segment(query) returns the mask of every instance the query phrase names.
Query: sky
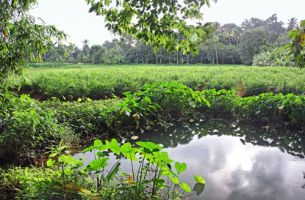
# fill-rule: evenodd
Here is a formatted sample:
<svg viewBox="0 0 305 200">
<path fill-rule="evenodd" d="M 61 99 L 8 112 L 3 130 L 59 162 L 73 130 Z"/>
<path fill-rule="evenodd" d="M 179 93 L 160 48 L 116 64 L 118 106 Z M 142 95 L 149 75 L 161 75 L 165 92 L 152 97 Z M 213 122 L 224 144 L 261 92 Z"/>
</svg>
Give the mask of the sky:
<svg viewBox="0 0 305 200">
<path fill-rule="evenodd" d="M 102 44 L 104 41 L 113 39 L 115 36 L 109 31 L 105 27 L 104 19 L 100 16 L 97 16 L 93 13 L 88 13 L 89 7 L 84 0 L 38 0 L 38 5 L 37 3 L 29 13 L 35 17 L 40 18 L 48 25 L 55 25 L 60 30 L 62 30 L 69 35 L 68 41 L 72 42 L 81 47 L 83 39 L 88 39 L 90 44 Z M 222 23 L 220 24 L 231 23 L 235 23 L 239 25 L 247 18 L 255 17 L 265 19 L 273 14 L 277 14 L 279 19 L 287 24 L 288 19 L 294 17 L 300 20 L 305 19 L 305 0 L 218 0 L 216 4 L 212 3 L 210 8 L 206 7 L 202 9 L 204 14 L 204 22 L 215 21 Z"/>
</svg>

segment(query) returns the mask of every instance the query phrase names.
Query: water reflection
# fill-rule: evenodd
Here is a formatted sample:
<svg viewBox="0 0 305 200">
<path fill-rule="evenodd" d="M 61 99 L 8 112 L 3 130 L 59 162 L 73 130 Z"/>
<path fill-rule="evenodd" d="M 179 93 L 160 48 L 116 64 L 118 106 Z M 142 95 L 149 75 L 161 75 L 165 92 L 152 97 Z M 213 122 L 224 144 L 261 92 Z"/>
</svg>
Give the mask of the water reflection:
<svg viewBox="0 0 305 200">
<path fill-rule="evenodd" d="M 235 136 L 240 138 L 240 140 L 243 144 L 247 143 L 251 143 L 255 145 L 277 147 L 282 151 L 292 155 L 297 156 L 301 158 L 305 158 L 305 136 L 304 130 L 298 130 L 284 129 L 274 128 L 269 126 L 257 127 L 247 124 L 238 124 L 235 122 L 225 121 L 221 120 L 217 121 L 213 121 L 203 122 L 202 123 L 186 124 L 178 126 L 173 127 L 166 130 L 162 130 L 157 133 L 146 133 L 141 136 L 138 140 L 149 140 L 163 145 L 165 148 L 170 147 L 175 147 L 180 144 L 187 144 L 193 140 L 194 136 L 200 138 L 204 137 L 208 135 L 226 136 Z"/>
<path fill-rule="evenodd" d="M 205 191 L 199 196 L 192 195 L 190 199 L 197 200 L 201 199 L 214 200 L 285 200 L 289 199 L 300 200 L 305 200 L 305 191 L 302 187 L 305 181 L 303 177 L 303 173 L 305 169 L 305 139 L 301 136 L 305 134 L 301 131 L 294 131 L 282 129 L 274 129 L 270 127 L 255 127 L 243 124 L 237 124 L 225 121 L 210 121 L 186 125 L 178 126 L 156 133 L 146 133 L 140 136 L 138 140 L 148 140 L 163 145 L 174 160 L 188 163 L 188 168 L 186 173 L 182 177 L 183 181 L 187 182 L 192 185 L 194 184 L 192 175 L 202 175 L 206 178 L 206 183 Z M 85 156 L 90 159 L 90 154 Z"/>
<path fill-rule="evenodd" d="M 303 174 L 305 167 L 305 139 L 301 136 L 305 133 L 301 131 L 296 131 L 280 129 L 275 129 L 268 127 L 255 127 L 243 124 L 236 124 L 225 121 L 211 121 L 207 123 L 188 125 L 172 128 L 157 134 L 153 133 L 142 135 L 139 140 L 149 140 L 164 145 L 171 156 L 176 160 L 188 163 L 188 172 L 182 177 L 186 182 L 193 183 L 191 174 L 201 174 L 205 176 L 207 183 L 204 193 L 200 197 L 192 196 L 192 199 L 239 200 L 256 200 L 260 199 L 269 200 L 284 200 L 291 199 L 298 200 L 305 199 L 305 190 L 301 188 L 304 183 Z"/>
</svg>

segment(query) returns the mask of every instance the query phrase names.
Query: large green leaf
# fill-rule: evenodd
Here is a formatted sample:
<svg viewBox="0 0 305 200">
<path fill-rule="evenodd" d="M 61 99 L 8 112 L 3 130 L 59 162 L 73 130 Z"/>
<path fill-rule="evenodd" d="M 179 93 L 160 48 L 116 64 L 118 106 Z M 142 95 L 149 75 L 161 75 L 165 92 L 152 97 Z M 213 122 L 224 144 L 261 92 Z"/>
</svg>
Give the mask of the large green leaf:
<svg viewBox="0 0 305 200">
<path fill-rule="evenodd" d="M 97 171 L 103 169 L 107 166 L 108 166 L 108 162 L 109 158 L 100 158 L 95 160 L 94 160 L 89 163 L 86 168 L 87 171 Z"/>
<path fill-rule="evenodd" d="M 186 163 L 184 163 L 176 162 L 175 165 L 175 167 L 178 173 L 179 174 L 183 173 L 187 168 L 187 167 Z"/>
</svg>

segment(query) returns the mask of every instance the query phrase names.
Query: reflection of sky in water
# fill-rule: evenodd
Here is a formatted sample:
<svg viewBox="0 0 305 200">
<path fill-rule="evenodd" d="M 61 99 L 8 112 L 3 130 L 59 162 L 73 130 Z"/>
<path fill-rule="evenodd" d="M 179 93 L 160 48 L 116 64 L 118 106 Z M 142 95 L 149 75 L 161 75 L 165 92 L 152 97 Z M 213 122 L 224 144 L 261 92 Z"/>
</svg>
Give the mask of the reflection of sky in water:
<svg viewBox="0 0 305 200">
<path fill-rule="evenodd" d="M 170 140 L 169 143 L 178 143 L 178 145 L 169 145 L 174 147 L 170 147 L 165 149 L 174 160 L 187 163 L 188 169 L 182 176 L 182 180 L 194 186 L 193 175 L 202 175 L 206 180 L 206 184 L 205 191 L 199 196 L 192 195 L 190 199 L 225 200 L 305 200 L 305 189 L 301 188 L 305 181 L 303 178 L 303 171 L 305 171 L 305 160 L 280 151 L 278 147 L 270 147 L 255 145 L 248 143 L 243 144 L 240 137 L 208 135 L 200 138 L 193 134 L 181 144 L 181 141 Z M 158 143 L 168 139 L 166 135 L 160 136 L 156 135 L 146 139 L 154 141 Z M 125 170 L 130 171 L 129 167 L 129 162 L 124 161 L 123 164 L 128 166 Z M 87 153 L 86 156 L 89 161 L 92 156 Z M 114 158 L 110 158 L 110 163 L 114 163 Z"/>
<path fill-rule="evenodd" d="M 184 174 L 183 179 L 189 183 L 193 183 L 192 177 L 187 176 L 193 174 L 200 174 L 204 176 L 207 184 L 204 192 L 200 197 L 193 196 L 192 199 L 211 199 L 219 200 L 223 199 L 246 200 L 262 199 L 265 200 L 286 200 L 290 199 L 299 200 L 305 200 L 305 190 L 301 188 L 303 181 L 302 172 L 305 171 L 305 160 L 283 153 L 278 149 L 274 147 L 269 147 L 255 146 L 248 143 L 244 146 L 238 137 L 226 136 L 207 136 L 198 140 L 196 136 L 188 145 L 179 145 L 175 148 L 166 149 L 174 160 L 186 162 L 188 165 L 188 173 Z"/>
</svg>

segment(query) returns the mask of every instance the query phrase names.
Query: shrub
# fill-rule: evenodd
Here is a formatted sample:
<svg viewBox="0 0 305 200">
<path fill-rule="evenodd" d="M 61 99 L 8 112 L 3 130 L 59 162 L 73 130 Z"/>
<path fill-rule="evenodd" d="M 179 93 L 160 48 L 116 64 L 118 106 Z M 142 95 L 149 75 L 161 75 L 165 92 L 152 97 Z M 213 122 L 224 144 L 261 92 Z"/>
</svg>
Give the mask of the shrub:
<svg viewBox="0 0 305 200">
<path fill-rule="evenodd" d="M 219 115 L 226 116 L 232 116 L 232 111 L 234 107 L 234 101 L 237 97 L 237 95 L 235 91 L 229 90 L 218 90 L 212 89 L 214 90 L 206 90 L 202 91 L 202 93 L 210 104 L 210 108 L 204 106 L 202 111 L 210 116 L 215 116 Z"/>
<path fill-rule="evenodd" d="M 178 119 L 188 117 L 194 113 L 195 109 L 203 104 L 209 104 L 201 93 L 190 88 L 181 83 L 175 82 L 162 82 L 156 83 L 146 84 L 141 91 L 133 93 L 125 93 L 126 97 L 122 103 L 122 109 L 126 109 L 127 112 L 132 112 L 137 113 L 138 111 L 140 115 L 143 115 L 153 113 L 157 118 L 161 118 L 165 120 L 170 119 Z"/>
<path fill-rule="evenodd" d="M 305 121 L 305 96 L 300 96 L 292 94 L 283 95 L 283 94 L 264 93 L 257 96 L 243 97 L 236 96 L 234 91 L 221 91 L 209 90 L 202 92 L 206 97 L 211 104 L 211 108 L 205 108 L 205 111 L 203 111 L 209 115 L 221 117 L 227 116 L 236 118 L 240 120 L 246 120 L 258 122 L 269 123 L 276 123 L 276 125 L 282 124 L 286 126 L 288 125 L 304 127 Z"/>
<path fill-rule="evenodd" d="M 26 95 L 23 95 L 19 97 L 10 96 L 10 99 L 4 98 L 1 99 L 1 106 L 0 119 L 2 120 L 0 138 L 0 154 L 1 162 L 13 161 L 17 156 L 20 158 L 26 157 L 26 158 L 35 156 L 38 152 L 38 154 L 45 152 L 47 148 L 54 144 L 57 144 L 61 137 L 70 133 L 68 128 L 58 123 L 52 110 L 47 108 L 43 108 L 40 104 Z"/>
<path fill-rule="evenodd" d="M 252 97 L 248 97 L 239 99 L 236 104 L 238 108 L 236 113 L 243 119 L 253 119 L 257 121 L 274 122 L 282 123 L 286 125 L 293 125 L 304 126 L 305 122 L 305 96 L 299 96 L 292 94 L 282 95 L 284 94 L 277 94 L 275 95 L 271 93 L 266 93 L 258 96 Z"/>
<path fill-rule="evenodd" d="M 42 103 L 44 107 L 53 108 L 56 117 L 59 122 L 65 124 L 71 128 L 72 128 L 75 133 L 78 133 L 84 137 L 88 136 L 97 135 L 101 135 L 102 132 L 108 132 L 114 129 L 115 120 L 116 122 L 121 114 L 113 114 L 119 111 L 117 107 L 121 100 L 116 99 L 106 100 L 93 101 L 89 99 L 84 100 L 80 99 L 75 102 L 62 102 L 57 99 L 52 98 L 54 99 L 47 101 Z"/>
<path fill-rule="evenodd" d="M 253 61 L 253 65 L 256 66 L 293 66 L 293 57 L 289 53 L 285 47 L 276 47 L 274 49 L 260 53 L 254 56 Z"/>
<path fill-rule="evenodd" d="M 116 99 L 95 101 L 89 100 L 82 101 L 81 99 L 77 102 L 61 102 L 58 100 L 53 100 L 42 103 L 47 107 L 52 107 L 56 109 L 55 114 L 59 122 L 66 124 L 76 132 L 86 136 L 112 132 L 121 132 L 125 130 L 133 131 L 141 128 L 148 129 L 158 124 L 161 125 L 177 120 L 187 120 L 190 118 L 194 117 L 196 108 L 203 105 L 208 105 L 208 103 L 200 92 L 195 92 L 190 88 L 180 83 L 174 82 L 167 82 L 165 83 L 160 83 L 146 84 L 140 91 L 132 93 L 125 93 L 125 97 L 121 100 Z"/>
</svg>

